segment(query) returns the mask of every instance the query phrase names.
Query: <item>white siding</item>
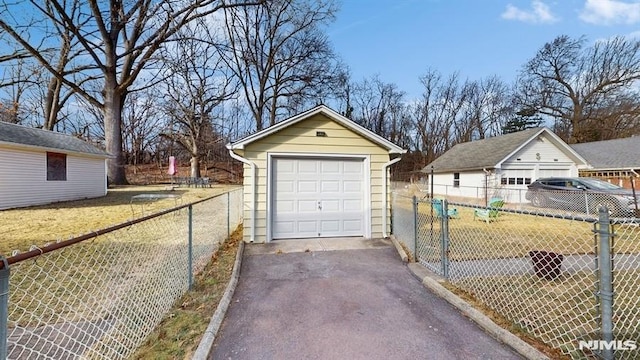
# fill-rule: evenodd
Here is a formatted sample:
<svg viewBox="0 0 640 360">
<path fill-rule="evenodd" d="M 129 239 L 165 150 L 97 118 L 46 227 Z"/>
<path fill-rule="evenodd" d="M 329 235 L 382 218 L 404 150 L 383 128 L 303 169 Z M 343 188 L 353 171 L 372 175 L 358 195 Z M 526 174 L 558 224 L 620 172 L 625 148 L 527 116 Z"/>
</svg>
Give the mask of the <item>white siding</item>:
<svg viewBox="0 0 640 360">
<path fill-rule="evenodd" d="M 477 198 L 484 197 L 485 175 L 483 171 L 469 171 L 467 172 L 460 172 L 459 180 L 459 186 L 454 186 L 454 173 L 448 173 L 434 174 L 434 192 L 435 196 L 441 195 L 444 196 L 469 197 Z"/>
<path fill-rule="evenodd" d="M 42 151 L 28 151 L 0 148 L 0 209 L 45 204 L 55 202 L 97 197 L 106 195 L 105 160 L 101 158 L 83 157 L 72 155 L 67 155 L 67 181 L 46 181 L 46 153 Z"/>
<path fill-rule="evenodd" d="M 535 139 L 529 143 L 522 149 L 504 162 L 502 166 L 505 169 L 531 169 L 532 182 L 539 177 L 550 176 L 578 176 L 578 167 L 574 161 L 563 151 L 559 148 L 546 136 L 541 136 L 540 139 Z"/>
</svg>

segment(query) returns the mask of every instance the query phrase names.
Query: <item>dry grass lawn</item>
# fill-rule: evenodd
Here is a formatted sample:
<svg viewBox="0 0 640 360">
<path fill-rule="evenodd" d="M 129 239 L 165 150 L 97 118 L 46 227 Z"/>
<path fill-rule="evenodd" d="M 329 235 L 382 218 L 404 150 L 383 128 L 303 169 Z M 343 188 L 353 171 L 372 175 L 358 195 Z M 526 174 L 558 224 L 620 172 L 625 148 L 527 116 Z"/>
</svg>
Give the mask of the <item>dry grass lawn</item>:
<svg viewBox="0 0 640 360">
<path fill-rule="evenodd" d="M 155 194 L 168 193 L 182 195 L 178 205 L 185 204 L 213 196 L 238 187 L 226 185 L 215 185 L 211 188 L 177 188 L 171 191 L 162 185 L 150 185 L 148 186 L 126 186 L 110 189 L 105 197 L 83 200 L 56 203 L 48 205 L 6 210 L 0 211 L 0 216 L 2 220 L 0 227 L 0 254 L 10 256 L 13 250 L 26 251 L 33 245 L 40 246 L 59 240 L 63 240 L 133 219 L 142 216 L 142 203 L 131 203 L 131 197 L 140 194 Z M 177 202 L 173 199 L 165 199 L 156 201 L 144 203 L 144 215 L 174 207 Z"/>
</svg>

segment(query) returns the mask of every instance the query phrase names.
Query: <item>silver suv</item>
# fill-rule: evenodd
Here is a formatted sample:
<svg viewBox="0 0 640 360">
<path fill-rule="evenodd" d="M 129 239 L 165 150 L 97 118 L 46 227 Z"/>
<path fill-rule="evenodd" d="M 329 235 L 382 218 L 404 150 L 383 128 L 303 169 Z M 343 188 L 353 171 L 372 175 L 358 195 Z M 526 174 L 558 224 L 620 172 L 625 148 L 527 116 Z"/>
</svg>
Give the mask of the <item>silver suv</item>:
<svg viewBox="0 0 640 360">
<path fill-rule="evenodd" d="M 525 196 L 535 207 L 548 207 L 574 211 L 584 212 L 588 214 L 596 214 L 601 206 L 606 206 L 612 216 L 632 217 L 638 213 L 637 209 L 640 204 L 640 196 L 635 197 L 631 190 L 594 178 L 552 177 L 554 178 L 540 178 L 529 185 Z"/>
</svg>

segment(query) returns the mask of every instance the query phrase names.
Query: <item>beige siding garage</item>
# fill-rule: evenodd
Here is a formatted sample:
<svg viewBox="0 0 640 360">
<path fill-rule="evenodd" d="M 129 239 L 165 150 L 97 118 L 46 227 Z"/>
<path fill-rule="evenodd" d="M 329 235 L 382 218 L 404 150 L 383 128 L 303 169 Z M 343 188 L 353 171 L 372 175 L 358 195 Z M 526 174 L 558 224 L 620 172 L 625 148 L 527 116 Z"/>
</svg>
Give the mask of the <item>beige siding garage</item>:
<svg viewBox="0 0 640 360">
<path fill-rule="evenodd" d="M 351 236 L 380 237 L 389 232 L 388 210 L 383 197 L 389 191 L 384 189 L 383 173 L 390 164 L 390 154 L 400 154 L 404 152 L 401 148 L 368 131 L 324 106 L 320 106 L 307 112 L 284 121 L 273 127 L 228 145 L 230 150 L 244 161 L 244 188 L 245 208 L 244 241 L 266 242 L 274 239 L 320 236 Z M 255 179 L 255 198 L 252 179 Z M 360 212 L 362 222 L 358 224 Z M 251 171 L 255 166 L 255 176 Z M 387 229 L 383 231 L 384 221 Z M 386 222 L 382 214 L 387 216 Z"/>
</svg>

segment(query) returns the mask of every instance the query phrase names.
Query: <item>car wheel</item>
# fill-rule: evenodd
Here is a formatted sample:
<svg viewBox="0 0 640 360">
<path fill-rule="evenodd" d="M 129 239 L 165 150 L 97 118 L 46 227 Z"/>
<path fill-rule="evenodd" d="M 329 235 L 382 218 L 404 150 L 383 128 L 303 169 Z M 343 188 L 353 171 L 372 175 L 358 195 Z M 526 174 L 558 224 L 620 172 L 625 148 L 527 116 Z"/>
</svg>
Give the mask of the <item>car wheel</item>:
<svg viewBox="0 0 640 360">
<path fill-rule="evenodd" d="M 546 202 L 544 198 L 541 194 L 534 194 L 531 200 L 532 205 L 536 207 L 544 207 L 546 203 Z"/>
</svg>

